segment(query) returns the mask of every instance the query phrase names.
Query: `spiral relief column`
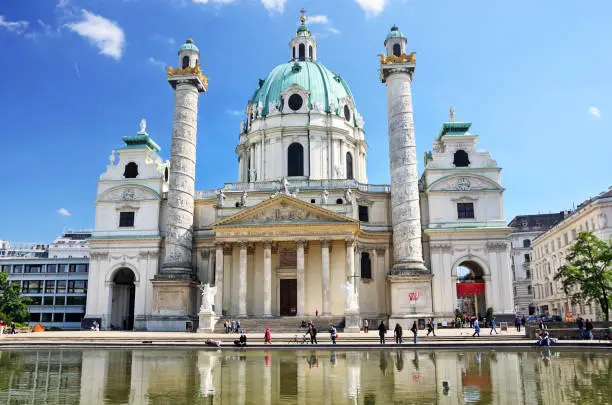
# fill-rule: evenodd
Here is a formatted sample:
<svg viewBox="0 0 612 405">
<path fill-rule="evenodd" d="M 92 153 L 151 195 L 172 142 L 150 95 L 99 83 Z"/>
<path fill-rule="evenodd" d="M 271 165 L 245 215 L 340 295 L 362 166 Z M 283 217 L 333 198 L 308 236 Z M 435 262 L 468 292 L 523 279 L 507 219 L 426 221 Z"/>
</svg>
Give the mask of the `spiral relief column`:
<svg viewBox="0 0 612 405">
<path fill-rule="evenodd" d="M 153 281 L 154 295 L 152 317 L 148 324 L 148 330 L 185 330 L 187 322 L 196 320 L 196 276 L 192 266 L 195 175 L 198 103 L 199 94 L 207 91 L 207 79 L 201 72 L 199 62 L 199 50 L 192 40 L 188 39 L 178 52 L 179 68 L 168 67 L 168 81 L 175 91 L 175 98 L 172 137 L 170 172 L 166 212 L 166 232 L 164 244 L 164 255 L 160 270 Z"/>
<path fill-rule="evenodd" d="M 410 327 L 409 322 L 410 318 L 417 318 L 431 313 L 432 303 L 431 274 L 424 265 L 421 236 L 422 236 L 416 149 L 412 102 L 411 85 L 415 67 L 415 53 L 406 54 L 406 39 L 395 25 L 389 33 L 385 41 L 386 55 L 380 54 L 380 77 L 387 89 L 389 150 L 390 162 L 392 226 L 393 232 L 393 264 L 389 278 L 391 287 L 391 319 L 395 318 L 406 327 Z M 420 297 L 416 303 L 408 297 Z"/>
</svg>

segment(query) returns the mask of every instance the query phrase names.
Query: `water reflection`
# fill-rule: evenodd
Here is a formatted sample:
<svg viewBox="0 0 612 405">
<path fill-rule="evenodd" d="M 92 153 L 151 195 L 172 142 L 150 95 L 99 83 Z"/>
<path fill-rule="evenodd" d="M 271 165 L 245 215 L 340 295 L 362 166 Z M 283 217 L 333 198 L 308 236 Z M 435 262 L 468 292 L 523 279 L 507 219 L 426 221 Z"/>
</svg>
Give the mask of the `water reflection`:
<svg viewBox="0 0 612 405">
<path fill-rule="evenodd" d="M 241 405 L 306 404 L 326 405 L 337 404 L 533 404 L 605 404 L 612 395 L 609 382 L 612 376 L 612 355 L 606 352 L 573 352 L 544 349 L 523 352 L 499 351 L 402 351 L 230 351 L 162 350 L 58 350 L 0 351 L 0 404 L 237 404 Z"/>
</svg>

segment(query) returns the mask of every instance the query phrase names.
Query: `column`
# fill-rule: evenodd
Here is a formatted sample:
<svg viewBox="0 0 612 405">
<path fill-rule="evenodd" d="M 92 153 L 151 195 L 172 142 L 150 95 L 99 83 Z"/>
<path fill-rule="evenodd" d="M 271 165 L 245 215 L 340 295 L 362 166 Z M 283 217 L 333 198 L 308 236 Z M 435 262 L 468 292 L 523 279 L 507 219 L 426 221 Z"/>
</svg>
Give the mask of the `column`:
<svg viewBox="0 0 612 405">
<path fill-rule="evenodd" d="M 380 65 L 381 81 L 386 84 L 388 109 L 388 127 L 391 185 L 391 201 L 393 236 L 393 274 L 407 274 L 426 271 L 423 261 L 422 247 L 417 162 L 411 91 L 411 83 L 415 67 L 414 60 L 407 60 L 402 63 L 385 62 Z"/>
<path fill-rule="evenodd" d="M 322 315 L 325 316 L 330 315 L 330 272 L 330 249 L 329 251 L 330 241 L 328 240 L 321 240 L 321 247 L 322 251 L 321 255 L 322 259 L 322 267 L 321 265 L 322 273 Z"/>
<path fill-rule="evenodd" d="M 223 243 L 217 243 L 215 247 L 216 248 L 215 269 L 215 283 L 216 289 L 215 302 L 215 306 L 214 310 L 217 315 L 221 315 L 223 308 L 223 289 L 224 267 L 224 260 Z"/>
<path fill-rule="evenodd" d="M 263 287 L 264 303 L 264 309 L 263 307 L 264 316 L 272 316 L 271 308 L 272 288 L 272 272 L 271 253 L 271 249 L 272 245 L 271 242 L 264 242 L 264 283 Z"/>
<path fill-rule="evenodd" d="M 238 301 L 238 312 L 237 316 L 243 317 L 247 315 L 246 301 L 247 301 L 247 242 L 240 242 L 239 265 L 239 270 Z"/>
<path fill-rule="evenodd" d="M 297 264 L 296 268 L 297 294 L 297 312 L 296 316 L 299 317 L 305 315 L 305 293 L 304 254 L 305 241 L 297 241 Z"/>
<path fill-rule="evenodd" d="M 346 274 L 348 282 L 354 285 L 355 273 L 355 266 L 354 261 L 355 255 L 354 250 L 355 252 L 355 244 L 353 240 L 346 240 Z"/>
</svg>

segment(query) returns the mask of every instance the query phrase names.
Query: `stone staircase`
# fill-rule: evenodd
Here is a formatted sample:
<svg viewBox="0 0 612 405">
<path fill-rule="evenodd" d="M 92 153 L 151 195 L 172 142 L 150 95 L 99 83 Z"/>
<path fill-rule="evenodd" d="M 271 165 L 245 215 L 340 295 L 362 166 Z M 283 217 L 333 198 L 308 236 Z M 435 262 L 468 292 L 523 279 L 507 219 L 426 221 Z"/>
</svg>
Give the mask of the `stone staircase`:
<svg viewBox="0 0 612 405">
<path fill-rule="evenodd" d="M 246 330 L 246 333 L 263 333 L 268 326 L 273 333 L 305 333 L 307 329 L 299 327 L 302 320 L 307 322 L 312 321 L 318 331 L 327 331 L 332 322 L 340 332 L 342 330 L 338 325 L 343 325 L 344 317 L 325 317 L 321 316 L 309 318 L 300 318 L 292 316 L 290 317 L 281 317 L 263 318 L 257 317 L 237 318 L 223 317 L 218 320 L 215 326 L 214 333 L 225 333 L 223 325 L 225 321 L 229 322 L 233 319 L 240 322 L 240 329 Z"/>
</svg>

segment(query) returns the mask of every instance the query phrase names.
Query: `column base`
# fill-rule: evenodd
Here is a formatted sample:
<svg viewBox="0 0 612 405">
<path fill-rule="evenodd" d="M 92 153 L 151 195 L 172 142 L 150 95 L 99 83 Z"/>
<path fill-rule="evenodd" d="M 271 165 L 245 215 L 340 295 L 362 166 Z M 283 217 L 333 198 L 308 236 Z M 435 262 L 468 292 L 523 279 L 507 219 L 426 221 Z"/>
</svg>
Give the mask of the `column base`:
<svg viewBox="0 0 612 405">
<path fill-rule="evenodd" d="M 391 275 L 417 275 L 428 274 L 429 271 L 422 261 L 407 261 L 405 262 L 399 262 L 394 264 L 391 271 Z"/>
<path fill-rule="evenodd" d="M 197 282 L 190 280 L 165 280 L 155 279 L 152 281 L 153 291 L 152 316 L 192 317 L 197 318 L 196 302 Z"/>
<path fill-rule="evenodd" d="M 359 314 L 345 314 L 345 323 L 344 332 L 349 333 L 359 333 L 361 329 L 361 318 Z"/>
<path fill-rule="evenodd" d="M 137 316 L 135 320 L 135 330 L 151 331 L 158 332 L 193 332 L 198 320 L 196 316 L 173 316 L 151 315 L 143 315 L 141 316 Z"/>
<path fill-rule="evenodd" d="M 389 328 L 393 330 L 395 323 L 399 323 L 405 330 L 409 330 L 413 321 L 421 319 L 425 322 L 427 318 L 433 317 L 432 294 L 431 281 L 432 275 L 427 273 L 418 275 L 396 274 L 392 274 L 387 277 L 390 283 L 391 313 L 389 320 Z"/>
<path fill-rule="evenodd" d="M 196 276 L 190 266 L 183 266 L 169 265 L 167 266 L 162 266 L 160 273 L 154 276 L 154 280 L 195 280 Z"/>
<path fill-rule="evenodd" d="M 217 316 L 213 312 L 209 313 L 199 313 L 199 322 L 197 332 L 200 333 L 210 333 L 214 332 L 214 330 L 217 320 Z"/>
</svg>

